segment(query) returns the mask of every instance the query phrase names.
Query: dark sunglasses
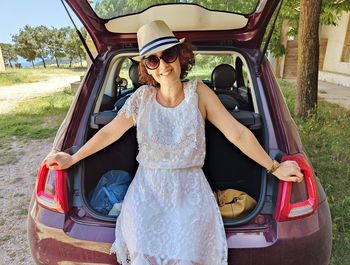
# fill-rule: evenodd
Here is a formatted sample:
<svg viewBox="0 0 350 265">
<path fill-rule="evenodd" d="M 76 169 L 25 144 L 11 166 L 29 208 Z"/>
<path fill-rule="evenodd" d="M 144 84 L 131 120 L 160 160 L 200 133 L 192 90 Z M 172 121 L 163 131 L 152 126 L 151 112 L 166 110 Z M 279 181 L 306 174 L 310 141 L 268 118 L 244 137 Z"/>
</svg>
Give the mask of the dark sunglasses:
<svg viewBox="0 0 350 265">
<path fill-rule="evenodd" d="M 151 55 L 148 57 L 144 59 L 144 66 L 150 70 L 154 70 L 158 68 L 160 64 L 160 59 L 164 59 L 162 60 L 167 63 L 171 63 L 175 62 L 178 57 L 179 53 L 178 54 L 178 49 L 175 45 L 175 47 L 172 47 L 164 51 L 160 57 L 158 57 L 155 55 Z"/>
</svg>

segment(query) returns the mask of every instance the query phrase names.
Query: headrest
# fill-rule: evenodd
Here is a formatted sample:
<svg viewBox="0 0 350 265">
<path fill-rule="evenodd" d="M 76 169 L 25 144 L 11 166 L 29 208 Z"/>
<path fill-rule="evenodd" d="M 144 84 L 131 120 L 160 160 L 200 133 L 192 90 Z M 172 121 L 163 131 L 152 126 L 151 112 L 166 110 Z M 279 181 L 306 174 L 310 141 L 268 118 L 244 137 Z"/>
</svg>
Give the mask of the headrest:
<svg viewBox="0 0 350 265">
<path fill-rule="evenodd" d="M 133 62 L 129 69 L 129 76 L 132 82 L 134 88 L 137 88 L 142 85 L 139 82 L 139 72 L 138 67 L 139 63 L 137 61 L 133 61 Z"/>
<path fill-rule="evenodd" d="M 231 89 L 234 85 L 234 83 L 236 79 L 236 74 L 235 70 L 231 65 L 227 64 L 221 64 L 217 66 L 216 66 L 212 72 L 211 78 L 214 89 Z"/>
</svg>

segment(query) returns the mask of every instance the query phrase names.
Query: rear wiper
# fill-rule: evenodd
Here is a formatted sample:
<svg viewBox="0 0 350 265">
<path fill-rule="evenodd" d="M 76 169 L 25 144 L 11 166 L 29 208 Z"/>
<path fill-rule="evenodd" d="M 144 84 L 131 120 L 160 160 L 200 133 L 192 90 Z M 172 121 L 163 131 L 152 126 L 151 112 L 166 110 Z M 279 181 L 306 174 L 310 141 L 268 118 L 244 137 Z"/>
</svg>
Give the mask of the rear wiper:
<svg viewBox="0 0 350 265">
<path fill-rule="evenodd" d="M 66 5 L 63 0 L 61 0 L 62 3 L 69 17 L 72 22 L 75 29 L 84 47 L 93 65 L 95 63 L 94 58 L 86 43 L 86 42 L 83 36 L 79 30 L 74 22 L 74 21 L 71 16 L 66 6 Z"/>
</svg>

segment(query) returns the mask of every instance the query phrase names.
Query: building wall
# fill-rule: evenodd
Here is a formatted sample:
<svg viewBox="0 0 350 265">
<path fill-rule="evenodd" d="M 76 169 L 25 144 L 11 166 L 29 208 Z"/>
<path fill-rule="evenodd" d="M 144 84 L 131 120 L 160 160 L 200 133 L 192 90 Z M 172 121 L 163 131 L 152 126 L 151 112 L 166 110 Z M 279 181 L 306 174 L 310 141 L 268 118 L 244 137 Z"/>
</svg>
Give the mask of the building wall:
<svg viewBox="0 0 350 265">
<path fill-rule="evenodd" d="M 1 48 L 0 46 L 0 72 L 1 72 L 5 71 L 5 67 L 3 58 Z"/>
<path fill-rule="evenodd" d="M 350 62 L 341 62 L 341 58 L 348 25 L 350 17 L 350 12 L 343 14 L 338 22 L 338 26 L 321 26 L 320 35 L 320 39 L 324 38 L 328 39 L 328 41 L 323 67 L 323 71 L 328 72 L 338 73 L 339 74 L 350 75 Z"/>
</svg>

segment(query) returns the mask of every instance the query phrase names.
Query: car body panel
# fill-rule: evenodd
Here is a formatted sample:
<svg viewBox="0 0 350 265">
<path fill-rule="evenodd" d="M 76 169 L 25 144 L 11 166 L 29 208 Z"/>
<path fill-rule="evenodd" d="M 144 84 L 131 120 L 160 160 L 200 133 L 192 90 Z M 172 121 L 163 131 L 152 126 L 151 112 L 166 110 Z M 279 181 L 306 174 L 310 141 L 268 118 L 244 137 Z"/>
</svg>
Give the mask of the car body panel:
<svg viewBox="0 0 350 265">
<path fill-rule="evenodd" d="M 264 229 L 254 229 L 254 225 L 248 225 L 248 228 L 226 229 L 229 251 L 229 264 L 256 265 L 278 265 L 282 264 L 287 265 L 301 264 L 306 265 L 327 265 L 330 257 L 332 234 L 327 231 L 331 230 L 331 220 L 327 201 L 323 201 L 319 206 L 318 210 L 311 216 L 294 221 L 277 223 L 273 223 Z M 28 238 L 33 257 L 37 264 L 59 264 L 59 262 L 66 262 L 110 264 L 116 264 L 116 259 L 114 255 L 110 255 L 109 251 L 114 238 L 114 228 L 91 225 L 77 224 L 76 231 L 68 231 L 44 225 L 30 215 L 28 219 Z M 82 238 L 77 238 L 70 235 L 77 233 L 81 236 L 85 234 L 91 233 L 90 239 Z M 41 208 L 38 204 L 33 208 Z M 274 232 L 270 233 L 272 227 Z"/>
</svg>

